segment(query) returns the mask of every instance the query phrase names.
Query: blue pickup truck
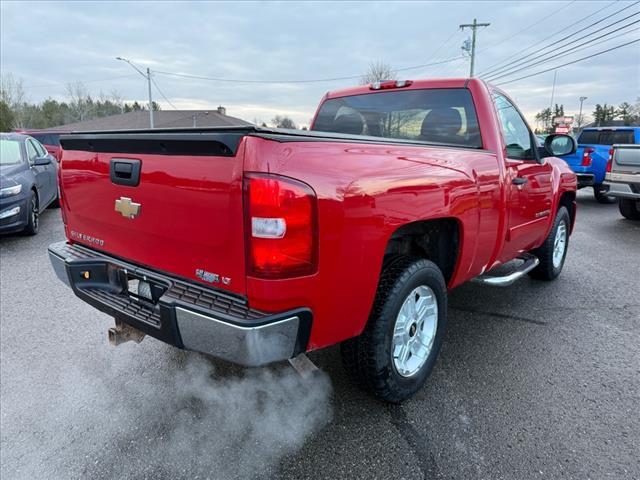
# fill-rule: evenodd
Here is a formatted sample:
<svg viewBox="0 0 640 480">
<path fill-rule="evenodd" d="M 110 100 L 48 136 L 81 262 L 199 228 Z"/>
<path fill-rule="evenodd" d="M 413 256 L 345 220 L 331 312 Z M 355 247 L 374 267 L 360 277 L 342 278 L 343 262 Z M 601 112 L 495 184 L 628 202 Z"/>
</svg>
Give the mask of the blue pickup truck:
<svg viewBox="0 0 640 480">
<path fill-rule="evenodd" d="M 562 157 L 577 175 L 578 183 L 578 189 L 589 186 L 593 187 L 596 200 L 601 203 L 614 203 L 616 198 L 607 194 L 609 188 L 604 184 L 606 167 L 614 144 L 640 144 L 640 126 L 618 126 L 614 127 L 600 127 L 584 128 L 578 139 L 578 148 L 574 154 Z"/>
</svg>

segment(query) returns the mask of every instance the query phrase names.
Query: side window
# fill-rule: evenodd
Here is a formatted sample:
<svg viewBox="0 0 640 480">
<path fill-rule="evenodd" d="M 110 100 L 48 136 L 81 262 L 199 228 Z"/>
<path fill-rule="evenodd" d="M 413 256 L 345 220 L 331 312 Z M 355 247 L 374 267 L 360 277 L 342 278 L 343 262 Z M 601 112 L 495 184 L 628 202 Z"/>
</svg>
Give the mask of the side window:
<svg viewBox="0 0 640 480">
<path fill-rule="evenodd" d="M 39 157 L 42 157 L 47 155 L 47 151 L 46 150 L 42 145 L 41 143 L 35 140 L 33 141 L 32 141 L 34 145 Z"/>
<path fill-rule="evenodd" d="M 38 151 L 38 155 L 41 157 L 46 157 L 48 153 L 47 150 L 40 142 L 36 141 L 35 141 L 36 149 Z"/>
<path fill-rule="evenodd" d="M 30 163 L 34 163 L 33 162 L 38 156 L 40 156 L 34 145 L 34 144 L 31 140 L 27 140 L 26 144 L 27 152 L 27 156 Z"/>
<path fill-rule="evenodd" d="M 531 136 L 530 132 L 525 122 L 511 102 L 501 94 L 494 92 L 492 95 L 494 99 L 506 146 L 508 158 L 527 160 L 535 159 L 534 149 L 532 149 Z"/>
</svg>

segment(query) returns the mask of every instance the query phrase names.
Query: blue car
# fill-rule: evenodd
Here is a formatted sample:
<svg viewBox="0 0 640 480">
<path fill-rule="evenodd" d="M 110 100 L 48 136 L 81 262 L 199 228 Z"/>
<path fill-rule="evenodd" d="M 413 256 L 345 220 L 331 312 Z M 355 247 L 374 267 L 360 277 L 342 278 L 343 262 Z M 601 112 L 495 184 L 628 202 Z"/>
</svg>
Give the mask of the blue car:
<svg viewBox="0 0 640 480">
<path fill-rule="evenodd" d="M 562 157 L 576 174 L 578 181 L 578 189 L 589 186 L 593 187 L 596 200 L 601 203 L 614 203 L 617 199 L 607 194 L 607 188 L 603 183 L 605 179 L 606 166 L 609 158 L 612 145 L 617 144 L 640 144 L 640 126 L 621 126 L 617 127 L 600 127 L 584 128 L 578 139 L 578 148 L 574 154 Z"/>
<path fill-rule="evenodd" d="M 57 177 L 57 162 L 37 140 L 26 135 L 11 133 L 1 133 L 0 138 L 0 233 L 23 232 L 30 235 L 35 235 L 38 231 L 40 214 L 48 205 L 59 206 L 59 201 Z"/>
</svg>

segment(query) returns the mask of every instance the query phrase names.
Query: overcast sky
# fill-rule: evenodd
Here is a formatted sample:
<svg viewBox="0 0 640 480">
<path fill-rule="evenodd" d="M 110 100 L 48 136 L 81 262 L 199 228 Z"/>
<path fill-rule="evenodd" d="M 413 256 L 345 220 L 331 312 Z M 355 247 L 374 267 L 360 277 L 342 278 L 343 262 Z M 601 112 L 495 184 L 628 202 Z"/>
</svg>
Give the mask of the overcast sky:
<svg viewBox="0 0 640 480">
<path fill-rule="evenodd" d="M 291 2 L 274 3 L 170 2 L 17 2 L 1 0 L 1 71 L 22 79 L 29 101 L 40 101 L 48 97 L 65 99 L 65 83 L 82 80 L 92 93 L 119 91 L 126 101 L 147 101 L 146 81 L 128 65 L 115 59 L 116 55 L 129 58 L 142 68 L 209 77 L 246 80 L 308 80 L 361 75 L 373 59 L 383 61 L 398 69 L 460 57 L 462 42 L 471 35 L 469 31 L 461 32 L 458 25 L 474 21 L 492 23 L 479 31 L 476 71 L 481 74 L 499 61 L 521 61 L 522 53 L 536 57 L 535 50 L 568 34 L 574 34 L 554 47 L 556 53 L 640 19 L 638 14 L 582 41 L 574 39 L 640 11 L 640 5 L 625 1 L 487 2 Z M 227 107 L 227 113 L 250 121 L 269 121 L 276 114 L 290 115 L 298 124 L 307 124 L 324 92 L 358 83 L 358 79 L 308 83 L 255 84 L 199 80 L 154 73 L 154 77 L 161 90 L 177 109 L 212 109 L 221 104 Z M 640 42 L 558 70 L 554 103 L 564 103 L 567 114 L 577 113 L 580 96 L 588 96 L 583 109 L 590 114 L 595 103 L 633 103 L 640 92 Z M 529 117 L 550 104 L 554 72 L 503 85 Z M 494 81 L 498 83 L 542 70 L 640 38 L 639 23 L 598 40 L 605 42 Z M 397 77 L 409 79 L 439 76 L 468 76 L 470 62 L 466 57 L 446 64 L 399 71 Z M 585 31 L 586 26 L 625 7 L 631 7 Z M 153 96 L 165 110 L 173 108 L 154 88 Z M 602 8 L 590 18 L 576 24 L 582 18 Z M 545 41 L 546 37 L 559 31 L 563 32 Z"/>
</svg>

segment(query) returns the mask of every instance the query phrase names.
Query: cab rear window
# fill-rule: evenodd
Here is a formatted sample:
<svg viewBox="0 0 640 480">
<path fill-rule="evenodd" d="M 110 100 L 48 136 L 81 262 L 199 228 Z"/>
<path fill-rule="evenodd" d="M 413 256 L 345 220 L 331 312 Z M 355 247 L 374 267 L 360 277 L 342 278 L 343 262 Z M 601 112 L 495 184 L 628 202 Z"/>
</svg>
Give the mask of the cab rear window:
<svg viewBox="0 0 640 480">
<path fill-rule="evenodd" d="M 471 94 L 468 89 L 457 88 L 453 89 L 427 89 L 383 92 L 342 97 L 328 100 L 323 103 L 313 126 L 313 130 L 338 133 L 420 141 L 431 143 L 479 148 L 482 146 L 477 117 Z"/>
<path fill-rule="evenodd" d="M 582 132 L 578 139 L 578 144 L 610 145 L 619 144 L 635 144 L 633 130 L 589 130 Z"/>
</svg>

